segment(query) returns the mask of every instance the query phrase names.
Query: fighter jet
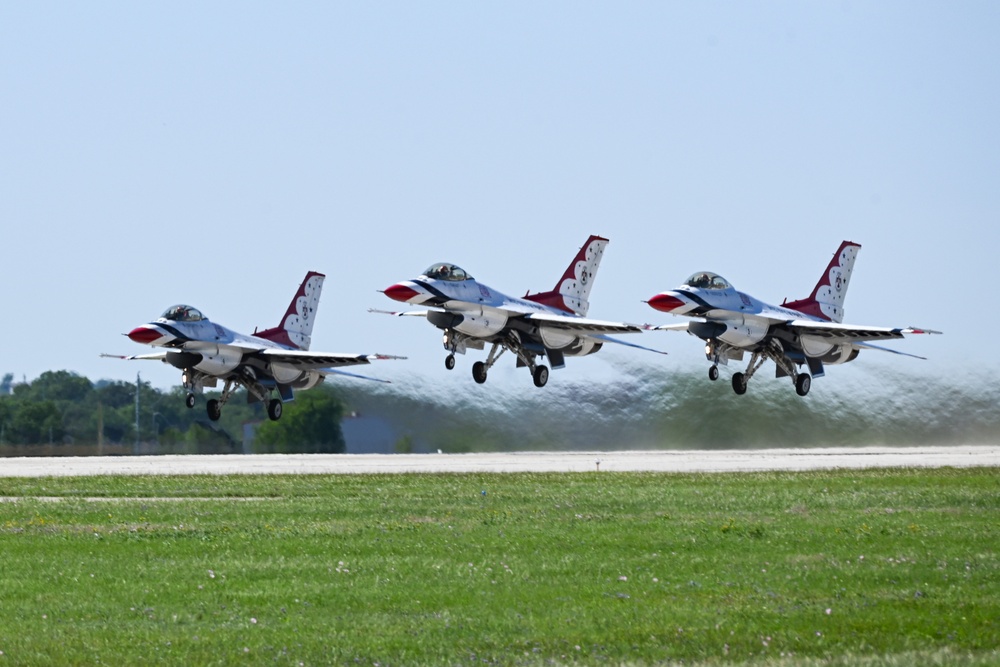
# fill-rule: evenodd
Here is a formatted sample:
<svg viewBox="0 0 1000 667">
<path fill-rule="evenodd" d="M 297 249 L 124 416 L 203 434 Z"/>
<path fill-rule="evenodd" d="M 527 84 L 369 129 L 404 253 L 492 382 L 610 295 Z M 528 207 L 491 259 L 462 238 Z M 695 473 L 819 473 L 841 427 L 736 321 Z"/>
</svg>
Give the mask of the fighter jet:
<svg viewBox="0 0 1000 667">
<path fill-rule="evenodd" d="M 678 288 L 658 294 L 648 301 L 650 306 L 660 311 L 695 318 L 682 324 L 658 326 L 651 329 L 685 331 L 704 340 L 706 357 L 712 363 L 708 376 L 713 382 L 719 378 L 719 364 L 743 360 L 745 351 L 752 353 L 746 371 L 733 373 L 732 384 L 735 394 L 745 394 L 750 379 L 768 358 L 776 363 L 776 377 L 790 377 L 798 394 L 803 397 L 809 393 L 812 378 L 824 376 L 824 364 L 840 364 L 855 360 L 862 350 L 872 349 L 923 358 L 874 345 L 870 341 L 898 339 L 908 334 L 937 334 L 941 332 L 914 327 L 888 328 L 843 324 L 844 302 L 860 245 L 844 240 L 808 298 L 772 306 L 737 290 L 718 274 L 703 271 L 693 274 Z M 798 370 L 804 365 L 808 372 Z"/>
<path fill-rule="evenodd" d="M 608 239 L 591 235 L 552 290 L 534 294 L 528 293 L 522 298 L 508 296 L 476 280 L 456 264 L 439 262 L 432 265 L 416 278 L 391 285 L 383 291 L 387 296 L 399 302 L 429 306 L 428 310 L 401 312 L 371 310 L 387 314 L 424 317 L 443 332 L 443 344 L 448 353 L 444 364 L 449 371 L 456 366 L 455 354 L 465 354 L 467 349 L 484 350 L 487 343 L 491 345 L 486 361 L 476 361 L 471 368 L 474 380 L 481 384 L 486 381 L 488 372 L 506 350 L 516 356 L 516 367 L 528 367 L 536 387 L 543 387 L 548 381 L 549 368 L 539 361 L 546 357 L 554 368 L 564 368 L 566 356 L 584 356 L 598 352 L 606 341 L 644 349 L 650 349 L 608 337 L 609 333 L 639 333 L 643 329 L 638 325 L 587 319 L 590 292 Z"/>
<path fill-rule="evenodd" d="M 182 378 L 188 408 L 193 408 L 196 402 L 195 392 L 201 392 L 204 387 L 216 388 L 219 378 L 225 382 L 221 397 L 207 401 L 207 412 L 210 419 L 218 421 L 223 407 L 239 387 L 246 388 L 248 403 L 266 402 L 269 419 L 276 421 L 281 417 L 284 402 L 293 400 L 293 389 L 309 389 L 323 382 L 326 375 L 335 373 L 368 379 L 376 379 L 341 371 L 341 367 L 369 364 L 372 359 L 402 359 L 391 355 L 309 352 L 311 335 L 325 275 L 308 271 L 278 326 L 246 335 L 212 322 L 198 310 L 188 305 L 176 305 L 169 308 L 156 320 L 136 327 L 126 335 L 133 341 L 163 349 L 155 353 L 122 357 L 126 359 L 160 360 L 183 371 Z"/>
</svg>

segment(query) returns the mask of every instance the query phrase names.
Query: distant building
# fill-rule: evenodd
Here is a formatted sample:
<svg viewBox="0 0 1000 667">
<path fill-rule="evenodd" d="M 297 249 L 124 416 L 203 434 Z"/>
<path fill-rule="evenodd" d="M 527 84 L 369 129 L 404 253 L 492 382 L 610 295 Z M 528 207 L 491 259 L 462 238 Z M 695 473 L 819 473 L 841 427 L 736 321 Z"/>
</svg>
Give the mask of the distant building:
<svg viewBox="0 0 1000 667">
<path fill-rule="evenodd" d="M 341 428 L 345 444 L 345 453 L 355 454 L 364 453 L 404 453 L 412 451 L 428 451 L 422 445 L 404 434 L 388 420 L 380 417 L 366 416 L 353 412 L 345 416 L 341 422 Z M 263 421 L 248 421 L 243 423 L 242 452 L 248 454 L 254 452 L 253 443 L 257 428 Z"/>
<path fill-rule="evenodd" d="M 346 453 L 394 453 L 398 442 L 402 437 L 388 421 L 379 417 L 367 417 L 355 412 L 345 416 L 341 423 L 342 431 L 346 446 Z"/>
</svg>

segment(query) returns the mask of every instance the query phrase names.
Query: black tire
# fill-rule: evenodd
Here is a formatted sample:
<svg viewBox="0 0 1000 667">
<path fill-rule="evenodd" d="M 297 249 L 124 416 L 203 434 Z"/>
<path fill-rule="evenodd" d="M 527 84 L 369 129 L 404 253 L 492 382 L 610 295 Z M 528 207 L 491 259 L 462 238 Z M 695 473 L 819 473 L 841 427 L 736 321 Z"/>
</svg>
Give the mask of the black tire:
<svg viewBox="0 0 1000 667">
<path fill-rule="evenodd" d="M 280 399 L 275 398 L 270 401 L 267 408 L 269 418 L 273 421 L 277 421 L 281 418 L 283 410 L 283 405 Z"/>
<path fill-rule="evenodd" d="M 221 416 L 221 407 L 218 400 L 214 399 L 207 400 L 206 408 L 207 414 L 210 420 L 214 421 L 218 421 Z"/>
<path fill-rule="evenodd" d="M 193 393 L 187 393 L 185 400 L 186 407 L 190 409 L 195 406 L 196 398 Z"/>
<path fill-rule="evenodd" d="M 808 394 L 811 387 L 811 376 L 807 373 L 800 373 L 796 379 L 795 384 L 797 394 L 804 397 Z"/>
<path fill-rule="evenodd" d="M 714 365 L 709 368 L 708 375 L 709 379 L 714 382 L 714 381 L 718 380 L 719 376 L 719 370 L 717 365 Z"/>
<path fill-rule="evenodd" d="M 736 372 L 732 377 L 732 385 L 734 392 L 738 395 L 742 395 L 746 393 L 748 384 L 743 372 Z"/>
<path fill-rule="evenodd" d="M 456 364 L 456 360 L 454 354 L 449 354 L 445 359 L 445 365 L 446 369 L 450 370 L 454 369 Z"/>
<path fill-rule="evenodd" d="M 475 381 L 479 384 L 485 383 L 487 379 L 487 370 L 484 362 L 478 361 L 473 364 L 472 371 L 472 375 Z"/>
<path fill-rule="evenodd" d="M 547 366 L 543 365 L 537 365 L 533 372 L 533 380 L 536 387 L 543 387 L 546 385 L 549 375 L 549 370 Z"/>
</svg>

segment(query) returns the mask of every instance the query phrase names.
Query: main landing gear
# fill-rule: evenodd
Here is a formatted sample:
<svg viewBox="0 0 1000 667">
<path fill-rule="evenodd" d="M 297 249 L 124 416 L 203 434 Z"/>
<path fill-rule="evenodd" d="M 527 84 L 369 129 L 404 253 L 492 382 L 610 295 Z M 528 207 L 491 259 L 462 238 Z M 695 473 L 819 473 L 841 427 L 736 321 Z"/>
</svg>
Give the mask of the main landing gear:
<svg viewBox="0 0 1000 667">
<path fill-rule="evenodd" d="M 485 383 L 487 379 L 487 367 L 485 363 L 481 361 L 476 361 L 472 367 L 472 375 L 476 383 L 481 384 Z"/>
<path fill-rule="evenodd" d="M 794 384 L 797 394 L 804 397 L 808 394 L 811 387 L 811 376 L 807 373 L 798 371 L 795 365 L 784 353 L 783 349 L 777 343 L 759 350 L 755 350 L 745 372 L 735 372 L 732 377 L 732 386 L 734 391 L 738 396 L 746 393 L 749 381 L 764 362 L 770 359 L 779 367 L 780 371 L 791 378 Z M 718 367 L 714 364 L 709 370 L 709 378 L 714 381 L 718 378 Z"/>
<path fill-rule="evenodd" d="M 222 408 L 230 399 L 237 390 L 242 386 L 255 398 L 266 403 L 269 420 L 276 421 L 281 418 L 283 411 L 283 401 L 278 398 L 270 398 L 271 390 L 260 384 L 253 376 L 227 378 L 222 392 L 219 398 L 209 399 L 206 403 L 206 411 L 208 418 L 212 421 L 217 421 L 221 418 Z M 196 396 L 194 392 L 201 390 L 206 376 L 199 373 L 193 373 L 186 371 L 183 377 L 184 386 L 188 391 L 185 396 L 185 405 L 189 408 L 194 408 L 196 401 Z"/>
<path fill-rule="evenodd" d="M 534 383 L 536 387 L 544 387 L 548 380 L 549 370 L 547 366 L 543 365 L 537 365 L 532 373 Z"/>
<path fill-rule="evenodd" d="M 538 387 L 544 387 L 547 383 L 550 371 L 548 367 L 542 364 L 537 364 L 535 360 L 537 355 L 524 349 L 516 332 L 511 332 L 501 341 L 494 342 L 485 362 L 481 361 L 475 362 L 472 367 L 472 375 L 475 382 L 481 384 L 486 382 L 489 370 L 503 354 L 507 350 L 511 351 L 517 356 L 519 365 L 527 366 L 531 372 L 534 385 Z M 450 371 L 455 365 L 454 354 L 449 354 L 445 361 L 445 365 Z"/>
</svg>

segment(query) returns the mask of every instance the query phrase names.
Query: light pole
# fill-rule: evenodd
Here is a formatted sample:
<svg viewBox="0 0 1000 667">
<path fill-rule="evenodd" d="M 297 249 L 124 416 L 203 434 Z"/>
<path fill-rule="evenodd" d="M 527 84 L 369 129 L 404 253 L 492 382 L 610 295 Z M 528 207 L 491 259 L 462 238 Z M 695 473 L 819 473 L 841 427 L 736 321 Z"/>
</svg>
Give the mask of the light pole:
<svg viewBox="0 0 1000 667">
<path fill-rule="evenodd" d="M 160 419 L 166 421 L 162 414 L 158 412 L 154 412 L 152 415 L 152 425 L 156 444 L 159 445 L 159 438 L 158 440 L 159 433 L 158 426 L 156 420 L 157 417 L 160 417 Z"/>
<path fill-rule="evenodd" d="M 135 399 L 135 441 L 133 454 L 138 456 L 140 447 L 140 423 L 139 419 L 140 405 L 140 396 L 141 380 L 140 373 L 137 372 Z"/>
</svg>

